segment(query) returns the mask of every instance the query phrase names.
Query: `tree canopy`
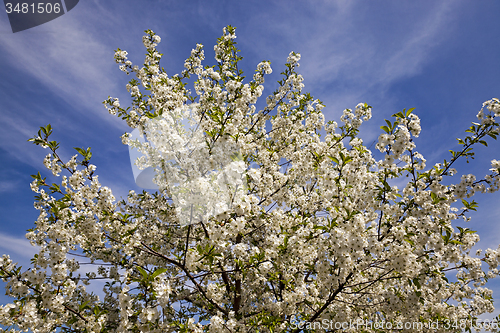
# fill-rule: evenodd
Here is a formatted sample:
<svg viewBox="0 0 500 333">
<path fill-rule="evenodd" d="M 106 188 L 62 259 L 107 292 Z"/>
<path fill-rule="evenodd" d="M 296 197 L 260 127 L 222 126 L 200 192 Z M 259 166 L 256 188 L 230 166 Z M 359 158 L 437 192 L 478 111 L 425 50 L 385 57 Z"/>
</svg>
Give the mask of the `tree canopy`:
<svg viewBox="0 0 500 333">
<path fill-rule="evenodd" d="M 49 184 L 41 174 L 33 175 L 32 190 L 36 192 L 35 207 L 41 212 L 35 226 L 25 236 L 40 249 L 28 270 L 22 270 L 5 254 L 0 262 L 0 275 L 7 283 L 7 293 L 16 300 L 0 308 L 0 323 L 14 331 L 61 332 L 310 332 L 333 331 L 380 332 L 384 331 L 461 332 L 478 326 L 477 316 L 494 310 L 490 289 L 483 287 L 488 279 L 498 276 L 500 249 L 469 253 L 480 238 L 475 231 L 455 224 L 477 207 L 473 194 L 498 191 L 500 183 L 500 161 L 492 160 L 490 173 L 481 178 L 465 174 L 456 182 L 456 161 L 473 157 L 476 145 L 486 145 L 499 134 L 500 100 L 487 100 L 463 138 L 458 139 L 459 148 L 445 160 L 429 167 L 413 141 L 421 131 L 419 118 L 410 108 L 394 114 L 382 127 L 376 148 L 382 157 L 365 146 L 359 135 L 362 122 L 370 120 L 372 107 L 365 103 L 344 110 L 339 122 L 325 120 L 323 103 L 304 91 L 303 78 L 297 71 L 301 54 L 290 52 L 276 90 L 266 98 L 265 107 L 259 110 L 255 104 L 262 97 L 266 75 L 272 72 L 270 61 L 260 62 L 251 80 L 246 82 L 238 63 L 242 59 L 236 46 L 235 28 L 228 25 L 214 47 L 216 66 L 204 66 L 204 48 L 199 43 L 186 61 L 184 72 L 170 77 L 160 65 L 161 54 L 155 49 L 161 38 L 148 29 L 143 39 L 147 52 L 143 67 L 134 66 L 127 58 L 127 52 L 117 49 L 114 56 L 122 71 L 137 76 L 126 85 L 132 99 L 131 107 L 123 108 L 118 99 L 110 97 L 103 103 L 111 114 L 119 117 L 144 137 L 142 141 L 125 132 L 121 141 L 144 154 L 136 163 L 141 168 L 154 168 L 158 192 L 130 192 L 127 198 L 117 202 L 110 188 L 100 185 L 90 149 L 76 148 L 78 154 L 65 161 L 56 153 L 60 143 L 50 140 L 51 126 L 42 127 L 31 141 L 50 150 L 43 163 L 61 182 Z M 104 279 L 103 298 L 87 291 L 89 284 Z M 80 274 L 81 259 L 98 265 L 96 272 Z M 187 89 L 190 78 L 195 76 L 194 91 Z M 454 280 L 445 275 L 452 271 L 457 272 Z"/>
</svg>

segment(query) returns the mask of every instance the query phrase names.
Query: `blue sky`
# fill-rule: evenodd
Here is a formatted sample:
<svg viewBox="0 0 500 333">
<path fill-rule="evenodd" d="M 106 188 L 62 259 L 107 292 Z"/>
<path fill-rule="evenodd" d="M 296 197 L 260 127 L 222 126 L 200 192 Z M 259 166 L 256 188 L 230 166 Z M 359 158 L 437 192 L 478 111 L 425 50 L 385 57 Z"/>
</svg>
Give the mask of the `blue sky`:
<svg viewBox="0 0 500 333">
<path fill-rule="evenodd" d="M 326 120 L 338 120 L 344 108 L 353 108 L 359 101 L 373 105 L 373 118 L 361 128 L 363 139 L 368 146 L 379 136 L 383 119 L 405 108 L 415 107 L 424 128 L 416 146 L 430 165 L 449 157 L 448 149 L 457 149 L 456 138 L 461 137 L 485 100 L 500 96 L 500 43 L 499 1 L 319 1 L 164 1 L 82 0 L 72 11 L 46 24 L 13 34 L 6 14 L 0 14 L 0 252 L 11 254 L 15 260 L 26 263 L 34 252 L 24 238 L 25 230 L 32 227 L 37 216 L 30 187 L 31 175 L 39 171 L 49 177 L 41 161 L 48 152 L 26 141 L 35 134 L 40 126 L 50 123 L 54 130 L 53 139 L 61 142 L 60 154 L 66 159 L 75 153 L 73 147 L 91 147 L 101 183 L 111 188 L 118 199 L 131 189 L 139 190 L 134 183 L 127 149 L 118 137 L 129 130 L 125 123 L 107 113 L 101 102 L 109 96 L 119 97 L 123 106 L 130 100 L 124 85 L 131 79 L 119 70 L 113 59 L 115 48 L 129 51 L 129 58 L 135 64 L 142 64 L 145 51 L 141 39 L 146 29 L 151 29 L 162 37 L 158 50 L 164 54 L 161 65 L 172 75 L 181 71 L 185 60 L 198 42 L 204 45 L 208 64 L 213 64 L 213 46 L 226 24 L 236 26 L 237 40 L 243 58 L 243 68 L 249 77 L 260 60 L 271 60 L 274 72 L 266 81 L 265 95 L 271 93 L 290 51 L 300 52 L 302 56 L 299 72 L 305 77 L 305 91 L 324 101 Z M 500 193 L 476 197 L 480 205 L 471 222 L 458 224 L 478 231 L 481 238 L 480 248 L 496 247 L 500 241 Z M 459 165 L 458 172 L 484 176 L 490 167 L 489 159 L 500 159 L 500 142 L 491 142 L 489 149 L 478 149 L 474 163 Z M 500 282 L 492 281 L 488 286 L 494 289 L 494 298 L 500 299 Z"/>
</svg>

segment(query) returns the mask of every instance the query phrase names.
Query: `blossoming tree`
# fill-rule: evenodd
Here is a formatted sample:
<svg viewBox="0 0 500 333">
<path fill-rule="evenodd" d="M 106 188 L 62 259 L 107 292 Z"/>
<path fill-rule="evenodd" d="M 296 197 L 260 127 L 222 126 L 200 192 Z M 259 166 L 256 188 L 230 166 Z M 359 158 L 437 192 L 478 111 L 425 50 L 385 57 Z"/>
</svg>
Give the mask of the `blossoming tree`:
<svg viewBox="0 0 500 333">
<path fill-rule="evenodd" d="M 216 67 L 203 66 L 204 50 L 199 44 L 185 63 L 186 71 L 170 77 L 159 64 L 162 55 L 155 49 L 161 38 L 149 30 L 143 40 L 147 53 L 143 68 L 131 65 L 126 52 L 118 49 L 114 56 L 122 71 L 137 75 L 127 86 L 132 98 L 131 108 L 122 108 L 115 97 L 104 102 L 111 114 L 117 115 L 148 138 L 141 143 L 125 133 L 121 140 L 145 154 L 137 163 L 141 168 L 154 167 L 159 191 L 138 193 L 131 191 L 126 199 L 116 203 L 111 190 L 99 183 L 89 150 L 81 149 L 66 162 L 57 154 L 59 143 L 50 140 L 52 126 L 43 127 L 31 141 L 51 151 L 43 161 L 56 177 L 63 173 L 61 182 L 50 184 L 38 173 L 30 187 L 37 193 L 35 207 L 41 212 L 35 226 L 25 236 L 40 249 L 29 269 L 23 270 L 4 254 L 0 264 L 0 273 L 14 302 L 0 307 L 0 323 L 13 331 L 54 332 L 315 332 L 340 330 L 362 332 L 417 331 L 404 325 L 410 322 L 419 324 L 419 331 L 428 332 L 472 330 L 479 315 L 494 311 L 492 292 L 483 285 L 498 274 L 500 249 L 469 253 L 479 239 L 475 231 L 456 225 L 478 206 L 471 198 L 477 192 L 495 192 L 500 186 L 500 162 L 493 160 L 489 174 L 479 179 L 470 174 L 454 179 L 456 161 L 474 156 L 474 147 L 499 134 L 500 100 L 486 101 L 477 118 L 448 160 L 429 167 L 412 140 L 420 134 L 419 118 L 409 109 L 396 113 L 382 128 L 377 147 L 383 157 L 378 161 L 358 136 L 361 123 L 371 118 L 371 107 L 364 103 L 343 111 L 340 126 L 334 121 L 325 122 L 322 102 L 303 92 L 303 77 L 296 72 L 301 55 L 291 52 L 277 90 L 267 98 L 265 107 L 259 111 L 255 104 L 263 92 L 264 75 L 272 73 L 269 61 L 260 62 L 251 82 L 244 83 L 233 27 L 228 26 L 215 46 Z M 191 125 L 202 130 L 195 141 L 185 141 L 186 128 L 164 135 L 190 112 Z M 189 180 L 178 194 L 198 192 L 209 205 L 179 197 L 177 206 L 173 200 L 173 188 L 182 181 Z M 83 256 L 98 266 L 96 271 L 81 276 L 79 260 Z M 105 279 L 103 299 L 87 291 L 88 285 Z M 218 182 L 228 172 L 243 174 L 243 179 Z M 186 87 L 186 81 L 195 74 L 194 97 Z M 212 183 L 227 186 L 213 190 Z M 204 167 L 190 167 L 195 161 Z M 372 324 L 383 322 L 386 328 Z"/>
</svg>

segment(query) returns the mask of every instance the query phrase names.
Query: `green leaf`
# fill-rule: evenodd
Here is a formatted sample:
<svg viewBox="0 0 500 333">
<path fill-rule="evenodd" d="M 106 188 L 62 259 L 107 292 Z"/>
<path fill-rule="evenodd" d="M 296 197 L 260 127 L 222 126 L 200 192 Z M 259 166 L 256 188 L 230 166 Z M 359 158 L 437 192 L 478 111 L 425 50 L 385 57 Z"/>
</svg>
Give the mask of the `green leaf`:
<svg viewBox="0 0 500 333">
<path fill-rule="evenodd" d="M 403 238 L 405 239 L 403 240 L 407 242 L 413 246 L 415 246 L 415 245 L 414 241 L 407 238 Z"/>
<path fill-rule="evenodd" d="M 339 162 L 337 158 L 331 156 L 327 156 L 327 157 L 337 164 L 339 164 Z"/>
<path fill-rule="evenodd" d="M 37 180 L 41 180 L 41 175 L 39 171 L 36 175 L 31 175 L 31 177 Z"/>
<path fill-rule="evenodd" d="M 489 132 L 491 133 L 488 133 L 488 137 L 489 136 L 496 140 L 497 139 L 497 135 L 493 133 Z"/>
<path fill-rule="evenodd" d="M 163 273 L 167 271 L 167 269 L 165 268 L 159 268 L 158 269 L 157 268 L 151 276 L 153 280 L 155 278 L 158 276 Z"/>
<path fill-rule="evenodd" d="M 393 129 L 393 125 L 392 124 L 389 120 L 385 119 L 385 120 L 387 124 L 389 129 L 392 130 Z"/>
<path fill-rule="evenodd" d="M 412 110 L 415 110 L 414 106 L 413 108 L 408 109 L 405 114 L 406 118 L 407 117 L 414 111 Z"/>
<path fill-rule="evenodd" d="M 84 149 L 75 147 L 74 149 L 80 154 L 84 157 L 84 161 L 86 161 L 90 160 L 92 156 L 91 149 L 89 146 L 86 150 Z"/>
<path fill-rule="evenodd" d="M 382 180 L 382 182 L 384 186 L 384 190 L 389 192 L 390 190 L 391 192 L 391 188 L 390 185 L 386 182 L 388 181 Z"/>
<path fill-rule="evenodd" d="M 143 279 L 147 279 L 148 275 L 148 273 L 141 267 L 137 266 L 138 271 L 139 271 L 143 278 Z"/>
<path fill-rule="evenodd" d="M 81 311 L 85 309 L 90 309 L 90 306 L 86 305 L 91 301 L 87 301 L 85 302 L 79 306 L 79 310 Z"/>
<path fill-rule="evenodd" d="M 84 149 L 75 147 L 74 149 L 83 156 L 85 156 L 85 151 Z"/>
<path fill-rule="evenodd" d="M 419 278 L 417 277 L 412 280 L 415 285 L 416 285 L 418 289 L 421 289 L 421 284 L 420 286 Z"/>
<path fill-rule="evenodd" d="M 243 161 L 243 157 L 241 153 L 240 152 L 236 152 L 234 153 L 230 156 L 231 160 L 236 162 L 241 161 Z"/>
</svg>

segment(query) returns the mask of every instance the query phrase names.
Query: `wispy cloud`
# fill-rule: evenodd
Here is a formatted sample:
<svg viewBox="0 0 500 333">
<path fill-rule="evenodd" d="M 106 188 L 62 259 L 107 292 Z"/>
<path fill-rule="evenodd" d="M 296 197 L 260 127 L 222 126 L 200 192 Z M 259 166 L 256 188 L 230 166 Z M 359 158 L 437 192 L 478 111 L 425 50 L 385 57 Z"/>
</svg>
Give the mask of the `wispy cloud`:
<svg viewBox="0 0 500 333">
<path fill-rule="evenodd" d="M 17 255 L 15 257 L 21 258 L 25 260 L 32 258 L 34 254 L 38 253 L 38 248 L 31 245 L 29 241 L 25 238 L 16 237 L 0 232 L 0 252 L 7 254 Z"/>
<path fill-rule="evenodd" d="M 50 90 L 57 96 L 73 107 L 73 111 L 86 112 L 91 116 L 119 127 L 120 123 L 105 113 L 101 105 L 102 100 L 107 97 L 106 93 L 114 90 L 116 83 L 112 76 L 118 71 L 113 61 L 113 48 L 106 44 L 106 39 L 94 34 L 84 21 L 63 17 L 47 24 L 51 30 L 44 32 L 32 31 L 28 30 L 19 34 L 0 34 L 0 48 L 4 54 L 4 59 L 12 68 L 37 81 Z M 72 124 L 68 123 L 68 127 L 72 128 Z"/>
<path fill-rule="evenodd" d="M 8 181 L 4 181 L 0 182 L 0 193 L 5 192 L 11 192 L 19 188 L 19 186 L 21 182 L 18 180 L 6 180 Z"/>
<path fill-rule="evenodd" d="M 239 29 L 238 42 L 243 50 L 253 52 L 253 59 L 272 59 L 275 78 L 284 69 L 283 64 L 289 51 L 301 52 L 301 66 L 298 70 L 305 78 L 306 91 L 311 92 L 328 106 L 324 111 L 328 119 L 336 119 L 341 111 L 346 108 L 353 108 L 358 102 L 367 102 L 374 106 L 374 110 L 380 111 L 381 104 L 387 109 L 396 103 L 387 91 L 399 80 L 418 75 L 427 65 L 436 59 L 436 50 L 453 31 L 456 24 L 456 13 L 460 8 L 460 2 L 427 2 L 423 5 L 407 3 L 392 3 L 387 6 L 356 1 L 311 1 L 291 6 L 285 6 L 283 2 L 272 4 L 265 10 L 256 13 Z M 378 134 L 378 125 L 372 129 L 364 129 L 364 137 L 372 141 Z M 207 18 L 212 13 L 208 9 Z"/>
</svg>

